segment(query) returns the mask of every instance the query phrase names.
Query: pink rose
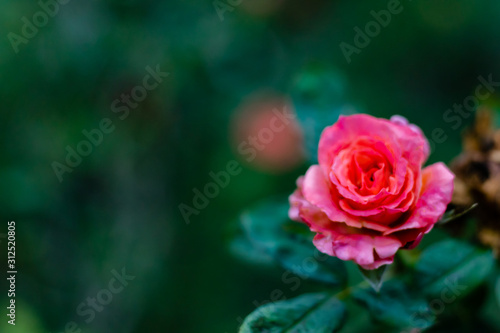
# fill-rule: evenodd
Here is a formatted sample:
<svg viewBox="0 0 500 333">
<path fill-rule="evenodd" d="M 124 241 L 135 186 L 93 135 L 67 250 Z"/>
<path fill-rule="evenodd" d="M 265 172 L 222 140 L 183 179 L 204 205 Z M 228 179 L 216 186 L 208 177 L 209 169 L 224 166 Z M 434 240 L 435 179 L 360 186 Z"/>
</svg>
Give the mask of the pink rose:
<svg viewBox="0 0 500 333">
<path fill-rule="evenodd" d="M 321 136 L 318 155 L 319 165 L 312 165 L 304 176 L 297 180 L 298 189 L 290 196 L 290 218 L 307 224 L 316 234 L 313 243 L 321 252 L 346 260 L 352 260 L 365 269 L 375 269 L 383 265 L 392 263 L 396 252 L 401 248 L 409 249 L 417 246 L 424 234 L 428 233 L 442 216 L 452 198 L 454 174 L 441 162 L 421 169 L 429 154 L 429 144 L 421 130 L 401 116 L 393 116 L 390 121 L 362 114 L 350 116 L 341 116 L 337 123 L 325 129 Z"/>
</svg>

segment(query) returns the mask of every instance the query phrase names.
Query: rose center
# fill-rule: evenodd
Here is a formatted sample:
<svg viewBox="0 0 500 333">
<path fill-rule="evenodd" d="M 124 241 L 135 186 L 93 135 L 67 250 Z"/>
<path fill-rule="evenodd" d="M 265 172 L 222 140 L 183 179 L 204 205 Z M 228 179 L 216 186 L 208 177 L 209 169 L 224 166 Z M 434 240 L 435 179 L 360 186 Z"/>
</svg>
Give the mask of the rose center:
<svg viewBox="0 0 500 333">
<path fill-rule="evenodd" d="M 350 182 L 355 185 L 360 193 L 366 195 L 378 192 L 383 188 L 387 186 L 391 170 L 388 166 L 388 162 L 384 155 L 376 151 L 363 149 L 355 151 L 353 155 L 349 166 L 350 170 Z"/>
</svg>

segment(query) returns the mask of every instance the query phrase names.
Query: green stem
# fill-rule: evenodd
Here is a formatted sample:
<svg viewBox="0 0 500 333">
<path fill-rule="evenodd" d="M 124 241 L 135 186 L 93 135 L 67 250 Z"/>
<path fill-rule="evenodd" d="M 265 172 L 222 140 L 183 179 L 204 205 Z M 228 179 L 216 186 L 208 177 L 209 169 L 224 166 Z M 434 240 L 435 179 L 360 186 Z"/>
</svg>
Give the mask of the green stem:
<svg viewBox="0 0 500 333">
<path fill-rule="evenodd" d="M 335 297 L 340 300 L 343 300 L 350 296 L 352 292 L 356 289 L 370 286 L 370 285 L 367 281 L 363 281 L 353 286 L 351 286 L 345 289 L 338 293 L 333 295 L 332 297 Z"/>
</svg>

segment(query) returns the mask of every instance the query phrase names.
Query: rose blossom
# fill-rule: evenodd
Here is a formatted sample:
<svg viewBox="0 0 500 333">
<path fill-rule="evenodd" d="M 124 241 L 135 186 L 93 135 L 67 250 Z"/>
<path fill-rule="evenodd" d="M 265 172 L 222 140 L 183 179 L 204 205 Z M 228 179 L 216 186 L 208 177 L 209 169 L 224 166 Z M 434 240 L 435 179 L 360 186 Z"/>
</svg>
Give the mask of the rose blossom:
<svg viewBox="0 0 500 333">
<path fill-rule="evenodd" d="M 454 174 L 441 162 L 421 169 L 429 154 L 429 144 L 421 130 L 401 116 L 393 116 L 390 121 L 362 114 L 349 116 L 341 116 L 338 122 L 324 130 L 320 139 L 318 155 L 319 165 L 313 165 L 297 182 L 298 188 L 290 197 L 290 218 L 307 224 L 316 233 L 313 242 L 320 251 L 343 260 L 352 260 L 365 269 L 375 269 L 383 265 L 392 263 L 396 252 L 401 248 L 410 249 L 417 246 L 424 234 L 428 233 L 442 216 L 452 198 Z"/>
</svg>

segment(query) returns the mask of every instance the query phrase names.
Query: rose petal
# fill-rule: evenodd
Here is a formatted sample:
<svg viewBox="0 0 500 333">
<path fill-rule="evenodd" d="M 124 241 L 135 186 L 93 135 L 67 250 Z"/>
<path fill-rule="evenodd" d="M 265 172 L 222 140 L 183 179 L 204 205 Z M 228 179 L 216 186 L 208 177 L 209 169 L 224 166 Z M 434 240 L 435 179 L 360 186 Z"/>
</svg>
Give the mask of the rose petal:
<svg viewBox="0 0 500 333">
<path fill-rule="evenodd" d="M 298 178 L 296 184 L 297 184 L 297 188 L 294 192 L 289 198 L 290 207 L 289 212 L 288 214 L 290 219 L 296 221 L 302 221 L 300 217 L 300 208 L 306 205 L 310 205 L 304 198 L 302 192 L 303 182 L 304 178 L 303 176 Z"/>
<path fill-rule="evenodd" d="M 384 225 L 388 225 L 392 223 L 402 216 L 414 203 L 414 176 L 412 171 L 409 168 L 406 177 L 407 179 L 401 193 L 394 195 L 387 195 L 383 200 L 379 200 L 367 203 L 343 199 L 339 200 L 339 205 L 342 210 L 353 216 L 357 216 L 364 217 L 370 221 Z"/>
<path fill-rule="evenodd" d="M 372 236 L 361 234 L 356 234 L 342 233 L 341 227 L 335 230 L 326 235 L 322 234 L 316 235 L 313 241 L 318 250 L 329 255 L 337 257 L 342 260 L 353 260 L 359 265 L 366 269 L 374 269 L 386 264 L 392 263 L 395 254 L 402 245 L 400 241 L 390 237 L 376 236 Z"/>
<path fill-rule="evenodd" d="M 332 126 L 325 128 L 321 136 L 319 144 L 318 155 L 319 164 L 324 168 L 325 174 L 329 174 L 329 169 L 337 153 L 356 141 L 361 137 L 371 138 L 373 140 L 382 141 L 391 150 L 393 155 L 397 158 L 401 155 L 401 151 L 397 136 L 391 128 L 397 127 L 388 120 L 376 118 L 365 114 L 358 114 L 349 116 L 340 116 L 338 121 Z"/>
<path fill-rule="evenodd" d="M 446 210 L 448 204 L 451 200 L 453 192 L 453 184 L 454 174 L 449 170 L 445 164 L 441 163 L 437 163 L 422 169 L 422 188 L 420 198 L 413 210 L 412 214 L 402 225 L 393 228 L 385 232 L 384 235 L 395 233 L 402 230 L 425 228 L 433 225 L 442 217 Z"/>
<path fill-rule="evenodd" d="M 313 165 L 309 169 L 306 174 L 304 179 L 302 191 L 305 200 L 325 213 L 332 222 L 343 222 L 351 227 L 360 228 L 364 227 L 383 232 L 389 230 L 389 227 L 382 225 L 357 217 L 355 218 L 349 215 L 338 206 L 339 202 L 338 194 L 334 190 L 330 190 L 328 184 L 321 167 L 317 165 Z"/>
<path fill-rule="evenodd" d="M 397 134 L 398 141 L 402 147 L 403 151 L 403 156 L 408 160 L 410 165 L 419 168 L 423 165 L 429 156 L 430 150 L 429 142 L 428 141 L 419 127 L 409 123 L 407 119 L 401 116 L 396 115 L 391 118 L 391 123 L 398 125 L 393 127 L 393 131 Z"/>
</svg>

